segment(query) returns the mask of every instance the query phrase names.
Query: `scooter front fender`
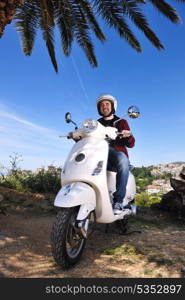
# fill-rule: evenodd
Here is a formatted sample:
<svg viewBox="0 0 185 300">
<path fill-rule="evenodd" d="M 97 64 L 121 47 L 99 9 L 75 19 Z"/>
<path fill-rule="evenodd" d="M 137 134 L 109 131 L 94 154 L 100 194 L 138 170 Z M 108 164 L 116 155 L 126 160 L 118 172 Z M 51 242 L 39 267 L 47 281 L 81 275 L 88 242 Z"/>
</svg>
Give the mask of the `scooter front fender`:
<svg viewBox="0 0 185 300">
<path fill-rule="evenodd" d="M 54 202 L 54 206 L 59 207 L 71 207 L 80 206 L 80 209 L 77 218 L 77 220 L 81 220 L 85 219 L 90 212 L 95 209 L 96 205 L 96 196 L 95 192 L 91 186 L 83 182 L 75 182 L 70 184 L 69 184 L 61 188 L 56 197 Z"/>
</svg>

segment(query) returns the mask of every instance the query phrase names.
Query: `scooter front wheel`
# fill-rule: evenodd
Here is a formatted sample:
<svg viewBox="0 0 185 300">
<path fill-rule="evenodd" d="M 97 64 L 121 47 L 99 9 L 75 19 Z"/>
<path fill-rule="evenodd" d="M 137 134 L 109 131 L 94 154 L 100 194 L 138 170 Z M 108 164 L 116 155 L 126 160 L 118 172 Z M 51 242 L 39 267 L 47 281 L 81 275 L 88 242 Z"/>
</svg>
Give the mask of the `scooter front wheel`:
<svg viewBox="0 0 185 300">
<path fill-rule="evenodd" d="M 86 241 L 86 240 L 80 233 L 76 225 L 76 219 L 79 207 L 73 207 L 71 208 L 62 208 L 58 211 L 56 219 L 53 225 L 51 236 L 52 253 L 56 263 L 64 269 L 67 269 L 74 265 L 79 261 L 83 251 Z"/>
</svg>

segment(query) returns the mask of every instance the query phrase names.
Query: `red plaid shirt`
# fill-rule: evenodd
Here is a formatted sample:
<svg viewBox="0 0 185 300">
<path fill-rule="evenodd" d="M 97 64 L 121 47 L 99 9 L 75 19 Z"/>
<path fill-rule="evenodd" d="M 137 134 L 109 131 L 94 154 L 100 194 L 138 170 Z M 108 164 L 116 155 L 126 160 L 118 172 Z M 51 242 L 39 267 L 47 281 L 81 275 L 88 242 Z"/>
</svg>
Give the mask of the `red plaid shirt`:
<svg viewBox="0 0 185 300">
<path fill-rule="evenodd" d="M 134 147 L 135 143 L 135 140 L 134 136 L 131 135 L 130 137 L 126 138 L 121 138 L 117 137 L 116 139 L 111 141 L 110 146 L 114 148 L 116 150 L 120 152 L 124 152 L 128 157 L 128 154 L 127 147 L 130 148 Z M 117 122 L 115 126 L 118 130 L 120 132 L 123 130 L 130 130 L 130 128 L 127 121 L 123 119 L 121 119 L 121 120 Z M 117 116 L 113 116 L 115 117 L 111 120 L 105 120 L 102 118 L 101 118 L 98 120 L 102 125 L 107 127 L 108 126 L 114 127 L 113 124 L 115 121 L 119 119 Z"/>
</svg>

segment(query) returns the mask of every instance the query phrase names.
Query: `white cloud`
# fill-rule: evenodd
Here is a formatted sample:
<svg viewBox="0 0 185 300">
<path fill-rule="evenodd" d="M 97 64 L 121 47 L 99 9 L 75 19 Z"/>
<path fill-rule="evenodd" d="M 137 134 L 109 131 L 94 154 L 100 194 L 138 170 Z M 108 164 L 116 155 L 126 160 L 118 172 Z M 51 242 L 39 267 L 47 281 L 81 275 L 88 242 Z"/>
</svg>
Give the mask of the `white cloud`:
<svg viewBox="0 0 185 300">
<path fill-rule="evenodd" d="M 63 162 L 64 158 L 67 154 L 70 148 L 70 143 L 65 139 L 59 139 L 59 133 L 55 130 L 39 125 L 19 116 L 16 114 L 8 111 L 8 110 L 4 105 L 0 105 L 0 159 L 0 163 L 6 164 L 5 162 L 9 163 L 9 156 L 14 152 L 20 153 L 23 157 L 23 168 L 33 169 L 33 165 L 39 167 L 44 164 L 46 165 L 52 162 L 57 160 L 58 165 L 60 160 Z"/>
<path fill-rule="evenodd" d="M 25 125 L 29 128 L 44 134 L 50 137 L 55 138 L 57 136 L 57 132 L 56 132 L 53 130 L 43 127 L 40 126 L 31 122 L 26 120 L 19 117 L 14 114 L 6 112 L 0 112 L 0 117 L 2 117 L 6 119 L 10 119 L 11 121 L 15 121 L 21 124 Z"/>
</svg>

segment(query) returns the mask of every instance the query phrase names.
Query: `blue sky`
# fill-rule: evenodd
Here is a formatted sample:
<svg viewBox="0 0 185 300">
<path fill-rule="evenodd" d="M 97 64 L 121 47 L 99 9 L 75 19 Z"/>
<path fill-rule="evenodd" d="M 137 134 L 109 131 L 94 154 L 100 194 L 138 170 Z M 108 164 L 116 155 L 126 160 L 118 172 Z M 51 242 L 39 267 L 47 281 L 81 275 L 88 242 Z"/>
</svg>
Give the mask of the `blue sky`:
<svg viewBox="0 0 185 300">
<path fill-rule="evenodd" d="M 99 65 L 99 68 L 91 68 L 83 52 L 74 43 L 71 57 L 65 58 L 61 51 L 59 41 L 56 41 L 56 52 L 59 65 L 59 74 L 55 73 L 42 40 L 37 38 L 32 57 L 26 57 L 21 50 L 19 38 L 13 26 L 9 25 L 6 29 L 4 35 L 0 41 L 0 166 L 9 167 L 9 156 L 15 152 L 21 154 L 23 160 L 20 164 L 21 168 L 34 170 L 39 167 L 51 165 L 62 166 L 73 142 L 57 137 L 72 130 L 74 126 L 65 123 L 64 116 L 67 111 L 71 111 L 74 121 L 79 125 L 87 118 L 98 118 L 95 102 L 97 96 L 103 93 L 112 93 L 118 100 L 117 116 L 123 116 L 130 105 L 135 104 L 140 108 L 141 118 L 128 121 L 136 140 L 135 148 L 129 150 L 130 162 L 136 166 L 145 166 L 176 161 L 185 161 L 185 40 L 185 5 L 178 5 L 172 1 L 184 22 L 180 24 L 173 24 L 153 9 L 146 10 L 151 26 L 161 40 L 165 47 L 165 51 L 158 51 L 148 42 L 142 33 L 133 28 L 143 48 L 143 53 L 139 54 L 129 46 L 125 41 L 120 39 L 116 33 L 103 25 L 103 28 L 108 40 L 103 44 L 95 40 L 95 50 Z"/>
</svg>

